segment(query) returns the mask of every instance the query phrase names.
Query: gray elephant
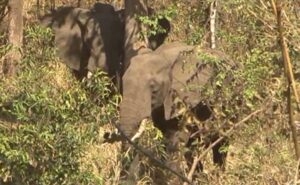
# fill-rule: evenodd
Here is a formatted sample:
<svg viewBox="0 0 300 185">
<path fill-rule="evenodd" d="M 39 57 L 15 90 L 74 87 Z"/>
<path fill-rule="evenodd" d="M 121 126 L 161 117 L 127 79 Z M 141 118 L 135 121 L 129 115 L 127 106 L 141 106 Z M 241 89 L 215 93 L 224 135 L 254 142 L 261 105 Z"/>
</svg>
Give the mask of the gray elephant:
<svg viewBox="0 0 300 185">
<path fill-rule="evenodd" d="M 192 141 L 191 133 L 184 132 L 181 128 L 180 117 L 181 119 L 180 111 L 176 103 L 174 103 L 176 98 L 180 98 L 187 105 L 189 109 L 193 111 L 196 117 L 200 120 L 208 119 L 212 113 L 211 108 L 203 103 L 201 87 L 210 84 L 214 76 L 214 69 L 212 65 L 207 64 L 199 59 L 197 55 L 197 48 L 180 43 L 171 43 L 169 44 L 164 44 L 154 51 L 146 50 L 140 54 L 132 58 L 129 67 L 125 73 L 122 80 L 123 84 L 123 99 L 120 105 L 120 119 L 119 128 L 127 137 L 131 138 L 136 132 L 139 127 L 139 123 L 146 118 L 151 118 L 155 126 L 161 130 L 167 141 L 167 151 L 172 155 L 178 151 L 178 145 L 182 142 L 186 145 L 190 145 Z M 214 162 L 220 165 L 224 164 L 226 153 L 220 153 L 219 148 L 225 143 L 221 143 L 213 148 L 214 158 Z M 207 49 L 200 52 L 223 58 L 231 66 L 235 65 L 221 52 Z M 215 141 L 218 136 L 217 133 L 212 136 Z"/>
<path fill-rule="evenodd" d="M 111 77 L 116 81 L 119 76 L 120 66 L 122 58 L 123 48 L 123 25 L 122 25 L 118 15 L 114 10 L 114 9 L 111 5 L 98 3 L 91 9 L 87 9 L 68 7 L 62 7 L 43 17 L 41 21 L 43 25 L 51 27 L 54 31 L 55 37 L 55 43 L 58 49 L 58 54 L 70 68 L 74 70 L 79 78 L 84 77 L 88 71 L 94 71 L 99 68 L 107 72 L 110 77 Z"/>
<path fill-rule="evenodd" d="M 62 7 L 43 17 L 41 21 L 42 25 L 50 27 L 54 30 L 56 47 L 58 48 L 58 53 L 68 67 L 74 70 L 76 76 L 80 79 L 86 76 L 88 71 L 92 72 L 98 69 L 101 69 L 106 72 L 112 78 L 114 83 L 119 87 L 122 74 L 125 69 L 123 69 L 123 50 L 125 29 L 124 10 L 115 11 L 112 5 L 100 3 L 96 3 L 91 9 L 86 9 L 70 7 Z M 166 32 L 150 37 L 149 42 L 152 49 L 155 49 L 164 42 L 170 30 L 170 22 L 166 19 L 160 19 L 159 24 L 166 29 Z"/>
</svg>

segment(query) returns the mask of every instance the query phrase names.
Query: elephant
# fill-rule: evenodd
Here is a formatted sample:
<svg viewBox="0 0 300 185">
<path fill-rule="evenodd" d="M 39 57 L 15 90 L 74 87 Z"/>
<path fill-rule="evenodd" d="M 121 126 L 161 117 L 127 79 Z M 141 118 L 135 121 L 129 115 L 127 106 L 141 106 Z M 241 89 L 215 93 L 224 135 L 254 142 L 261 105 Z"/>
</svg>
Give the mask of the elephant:
<svg viewBox="0 0 300 185">
<path fill-rule="evenodd" d="M 108 73 L 108 76 L 112 78 L 114 83 L 120 88 L 120 81 L 125 69 L 123 69 L 123 62 L 124 50 L 123 50 L 125 30 L 125 19 L 124 10 L 115 11 L 112 5 L 100 3 L 95 3 L 92 9 L 88 9 L 69 7 L 61 7 L 42 18 L 41 21 L 42 25 L 53 29 L 55 38 L 55 44 L 58 49 L 58 53 L 68 67 L 72 69 L 77 77 L 81 79 L 87 75 L 88 71 L 93 72 L 98 69 L 100 69 Z M 170 30 L 170 22 L 164 18 L 159 20 L 159 24 L 166 29 L 166 33 L 161 33 L 154 36 L 150 36 L 149 39 L 150 46 L 153 50 L 163 43 Z"/>
<path fill-rule="evenodd" d="M 192 133 L 186 132 L 181 127 L 180 121 L 182 116 L 175 102 L 175 98 L 180 98 L 196 116 L 200 120 L 205 120 L 211 117 L 212 114 L 211 107 L 203 103 L 201 91 L 198 87 L 202 87 L 211 83 L 214 76 L 214 67 L 200 60 L 197 55 L 198 47 L 190 46 L 179 42 L 175 42 L 162 45 L 154 51 L 147 50 L 141 54 L 135 56 L 131 58 L 130 65 L 122 78 L 123 88 L 123 98 L 120 107 L 120 120 L 118 125 L 119 129 L 126 137 L 131 138 L 136 132 L 139 127 L 139 123 L 146 118 L 150 118 L 156 127 L 161 130 L 165 138 L 167 144 L 166 149 L 170 155 L 175 155 L 178 150 L 179 145 L 183 142 L 186 146 L 190 145 L 193 139 L 190 137 Z M 224 142 L 217 145 L 213 148 L 213 157 L 215 164 L 224 165 L 226 154 L 219 152 L 219 148 L 227 142 Z M 208 49 L 201 49 L 201 52 L 224 58 L 233 69 L 234 63 L 226 55 L 219 51 Z M 178 164 L 169 160 L 169 164 L 173 165 L 174 169 L 179 169 Z M 215 140 L 218 138 L 218 134 L 214 134 L 211 139 Z M 188 163 L 191 163 L 190 158 Z"/>
<path fill-rule="evenodd" d="M 123 49 L 123 26 L 120 21 L 119 16 L 111 5 L 99 3 L 96 3 L 93 8 L 89 9 L 76 8 L 72 7 L 61 7 L 47 15 L 43 17 L 41 21 L 42 25 L 53 28 L 55 38 L 55 44 L 58 49 L 58 53 L 68 67 L 75 71 L 76 76 L 80 79 L 86 75 L 88 71 L 93 72 L 99 68 L 108 73 L 109 76 L 116 82 L 120 76 L 119 71 L 120 71 Z"/>
</svg>

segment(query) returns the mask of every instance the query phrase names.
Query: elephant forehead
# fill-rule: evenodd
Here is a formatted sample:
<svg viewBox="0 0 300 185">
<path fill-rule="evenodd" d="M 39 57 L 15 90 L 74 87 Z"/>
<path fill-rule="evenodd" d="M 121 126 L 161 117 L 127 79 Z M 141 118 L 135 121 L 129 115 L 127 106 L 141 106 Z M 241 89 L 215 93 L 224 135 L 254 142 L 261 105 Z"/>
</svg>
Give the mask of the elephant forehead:
<svg viewBox="0 0 300 185">
<path fill-rule="evenodd" d="M 144 74 L 149 73 L 153 73 L 158 72 L 166 67 L 170 67 L 170 63 L 163 57 L 159 55 L 152 53 L 146 53 L 148 54 L 144 54 L 133 57 L 131 60 L 129 69 L 131 69 L 131 71 L 142 71 Z"/>
<path fill-rule="evenodd" d="M 155 50 L 155 53 L 157 53 L 163 56 L 169 60 L 170 62 L 174 62 L 177 58 L 181 52 L 190 51 L 192 51 L 194 48 L 194 46 L 190 46 L 186 44 L 179 42 L 174 42 L 172 43 L 164 44 L 159 47 L 159 48 Z"/>
<path fill-rule="evenodd" d="M 167 43 L 162 45 L 154 51 L 159 53 L 161 52 L 175 50 L 179 51 L 178 50 L 186 51 L 184 50 L 191 50 L 195 47 L 194 46 L 190 46 L 182 42 L 170 42 L 172 43 Z"/>
</svg>

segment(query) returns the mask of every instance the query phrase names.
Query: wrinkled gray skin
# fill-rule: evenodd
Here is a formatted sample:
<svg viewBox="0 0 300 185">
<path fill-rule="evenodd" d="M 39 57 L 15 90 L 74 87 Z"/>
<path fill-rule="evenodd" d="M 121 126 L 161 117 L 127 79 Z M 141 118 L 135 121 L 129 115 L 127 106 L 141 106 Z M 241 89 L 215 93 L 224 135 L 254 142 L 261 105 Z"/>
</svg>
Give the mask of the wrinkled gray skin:
<svg viewBox="0 0 300 185">
<path fill-rule="evenodd" d="M 134 135 L 139 127 L 139 123 L 146 118 L 151 118 L 155 126 L 159 128 L 165 136 L 167 143 L 167 150 L 172 153 L 178 152 L 178 144 L 182 142 L 188 145 L 191 143 L 190 134 L 179 129 L 179 120 L 180 116 L 173 102 L 174 93 L 184 101 L 201 121 L 210 117 L 211 113 L 209 108 L 201 103 L 201 93 L 195 89 L 186 89 L 187 86 L 192 87 L 200 87 L 208 83 L 213 76 L 213 68 L 208 65 L 200 65 L 204 63 L 200 61 L 193 55 L 179 55 L 184 51 L 192 51 L 194 47 L 179 43 L 172 43 L 170 44 L 164 44 L 154 51 L 147 51 L 132 58 L 130 65 L 123 77 L 123 99 L 120 106 L 120 128 L 129 139 Z M 214 156 L 214 162 L 222 165 L 224 161 L 226 154 L 221 154 L 218 150 L 221 146 L 221 144 L 213 148 Z"/>
<path fill-rule="evenodd" d="M 124 37 L 125 31 L 124 10 L 115 11 L 113 7 L 108 4 L 96 3 L 92 9 L 86 9 L 70 7 L 61 7 L 42 18 L 41 23 L 45 26 L 50 27 L 54 30 L 56 47 L 58 48 L 58 53 L 68 67 L 74 70 L 76 76 L 80 79 L 86 76 L 88 71 L 92 72 L 100 68 L 107 73 L 113 80 L 113 82 L 119 86 L 121 76 L 124 69 L 122 70 Z M 149 38 L 151 48 L 155 49 L 162 44 L 167 36 L 170 29 L 170 24 L 165 18 L 160 21 L 161 26 L 165 28 L 168 31 Z"/>
<path fill-rule="evenodd" d="M 123 41 L 122 28 L 121 22 L 113 7 L 107 4 L 96 3 L 92 9 L 85 9 L 69 7 L 62 7 L 43 17 L 41 21 L 42 25 L 49 26 L 54 30 L 55 38 L 55 43 L 58 49 L 59 56 L 63 59 L 67 66 L 74 70 L 79 78 L 85 77 L 88 70 L 92 72 L 99 68 L 107 72 L 109 76 L 115 79 L 119 76 L 120 66 L 123 49 L 122 45 Z"/>
</svg>

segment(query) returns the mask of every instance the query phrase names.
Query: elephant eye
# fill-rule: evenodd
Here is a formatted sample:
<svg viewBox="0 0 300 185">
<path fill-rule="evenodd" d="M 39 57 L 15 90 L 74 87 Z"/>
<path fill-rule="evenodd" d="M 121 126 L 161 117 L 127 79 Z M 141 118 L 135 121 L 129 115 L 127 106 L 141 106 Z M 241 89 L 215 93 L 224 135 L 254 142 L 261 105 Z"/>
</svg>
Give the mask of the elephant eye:
<svg viewBox="0 0 300 185">
<path fill-rule="evenodd" d="M 157 93 L 158 92 L 160 88 L 159 87 L 159 83 L 158 85 L 157 81 L 151 80 L 150 83 L 150 88 L 152 93 Z"/>
</svg>

